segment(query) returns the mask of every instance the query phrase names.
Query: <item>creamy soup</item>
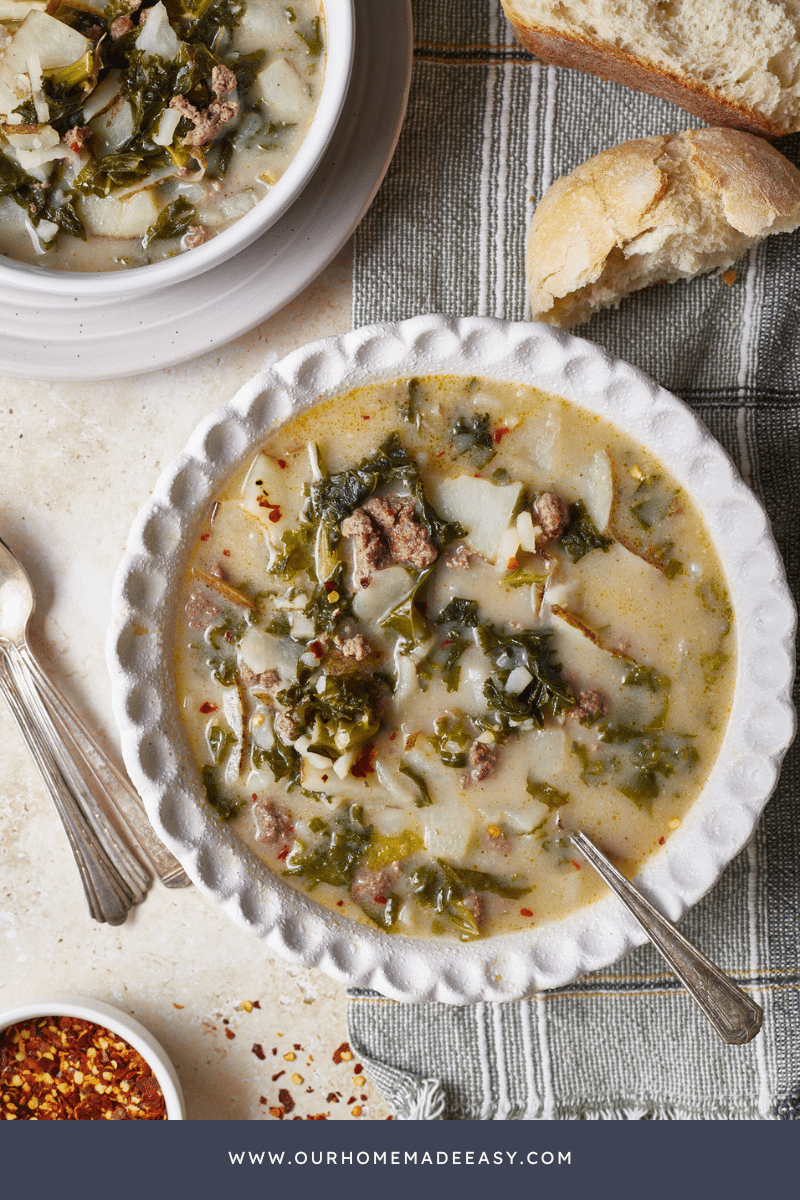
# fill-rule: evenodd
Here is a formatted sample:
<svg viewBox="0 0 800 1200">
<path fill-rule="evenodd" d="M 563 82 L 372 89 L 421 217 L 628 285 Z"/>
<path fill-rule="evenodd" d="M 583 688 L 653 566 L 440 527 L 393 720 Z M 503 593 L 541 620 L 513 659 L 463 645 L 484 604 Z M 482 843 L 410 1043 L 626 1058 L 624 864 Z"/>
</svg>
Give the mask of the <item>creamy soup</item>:
<svg viewBox="0 0 800 1200">
<path fill-rule="evenodd" d="M 528 387 L 457 377 L 431 377 L 368 387 L 319 405 L 280 428 L 226 486 L 210 511 L 184 583 L 177 636 L 177 673 L 182 714 L 210 806 L 234 827 L 274 873 L 329 907 L 389 931 L 466 939 L 533 926 L 593 901 L 603 887 L 567 843 L 560 823 L 582 825 L 628 875 L 671 836 L 707 778 L 726 726 L 735 670 L 731 607 L 719 561 L 693 503 L 651 454 L 615 428 L 565 401 Z"/>
<path fill-rule="evenodd" d="M 69 270 L 109 270 L 145 264 L 200 245 L 247 213 L 282 175 L 309 129 L 322 87 L 325 60 L 323 11 L 318 0 L 160 0 L 67 0 L 54 8 L 36 0 L 9 0 L 0 16 L 0 254 L 46 267 Z"/>
</svg>

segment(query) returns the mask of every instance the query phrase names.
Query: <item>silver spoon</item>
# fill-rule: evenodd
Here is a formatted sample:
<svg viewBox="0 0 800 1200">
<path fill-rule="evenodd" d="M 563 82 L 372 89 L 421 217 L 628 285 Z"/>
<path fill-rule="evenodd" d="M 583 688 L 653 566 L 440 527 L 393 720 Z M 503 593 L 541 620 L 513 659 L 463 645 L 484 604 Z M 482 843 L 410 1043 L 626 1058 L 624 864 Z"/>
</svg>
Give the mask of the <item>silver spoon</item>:
<svg viewBox="0 0 800 1200">
<path fill-rule="evenodd" d="M 583 854 L 636 919 L 651 942 L 688 990 L 721 1038 L 728 1044 L 745 1044 L 756 1036 L 762 1025 L 763 1011 L 751 998 L 687 940 L 613 865 L 586 834 L 579 830 L 567 831 L 562 824 L 558 813 L 557 822 L 574 848 Z"/>
<path fill-rule="evenodd" d="M 31 582 L 22 567 L 0 538 L 0 690 L 30 750 L 59 815 L 77 863 L 92 916 L 115 926 L 124 922 L 132 906 L 143 901 L 150 884 L 150 874 L 121 840 L 103 811 L 101 803 L 111 801 L 122 825 L 131 833 L 131 818 L 140 815 L 134 836 L 159 875 L 175 887 L 188 881 L 177 862 L 162 845 L 150 828 L 138 797 L 96 744 L 68 704 L 42 670 L 27 641 L 27 627 L 35 605 Z"/>
</svg>

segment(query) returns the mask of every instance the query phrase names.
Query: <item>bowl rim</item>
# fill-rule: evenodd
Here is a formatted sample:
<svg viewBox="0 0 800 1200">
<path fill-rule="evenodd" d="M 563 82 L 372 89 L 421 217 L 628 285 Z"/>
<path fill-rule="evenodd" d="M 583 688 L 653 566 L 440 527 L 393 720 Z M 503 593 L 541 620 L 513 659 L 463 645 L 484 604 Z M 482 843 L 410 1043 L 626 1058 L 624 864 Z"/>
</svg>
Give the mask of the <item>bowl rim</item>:
<svg viewBox="0 0 800 1200">
<path fill-rule="evenodd" d="M 278 220 L 294 202 L 320 163 L 342 115 L 350 85 L 355 49 L 355 23 L 354 0 L 321 0 L 326 29 L 325 75 L 319 101 L 307 134 L 281 178 L 251 209 L 206 243 L 171 258 L 123 270 L 95 271 L 66 271 L 19 261 L 0 254 L 0 284 L 24 291 L 90 298 L 101 296 L 112 299 L 136 296 L 191 279 L 224 262 L 250 245 Z M 336 32 L 330 37 L 329 28 Z"/>
<path fill-rule="evenodd" d="M 539 323 L 429 315 L 367 327 L 306 345 L 257 375 L 231 402 L 202 420 L 183 452 L 167 466 L 134 524 L 114 582 L 107 650 L 114 713 L 121 732 L 124 760 L 157 829 L 199 888 L 246 928 L 293 962 L 319 967 L 341 981 L 403 1000 L 455 1002 L 516 999 L 569 982 L 586 972 L 608 966 L 646 939 L 632 918 L 610 895 L 557 921 L 527 931 L 461 944 L 384 934 L 322 908 L 271 873 L 201 803 L 198 771 L 179 717 L 171 665 L 176 611 L 170 598 L 181 581 L 208 504 L 222 481 L 282 422 L 311 404 L 369 382 L 430 374 L 479 375 L 532 384 L 603 416 L 650 448 L 695 499 L 723 564 L 737 618 L 737 675 L 731 713 L 721 749 L 703 790 L 665 846 L 645 861 L 635 880 L 670 919 L 677 920 L 708 890 L 749 838 L 777 781 L 780 762 L 794 735 L 793 681 L 795 609 L 766 514 L 723 449 L 688 406 L 636 369 L 591 343 Z"/>
<path fill-rule="evenodd" d="M 105 1002 L 81 995 L 57 995 L 21 1003 L 0 1012 L 0 1034 L 13 1025 L 27 1020 L 50 1016 L 64 1016 L 82 1019 L 107 1028 L 125 1040 L 140 1053 L 152 1070 L 165 1098 L 167 1120 L 185 1120 L 185 1103 L 182 1089 L 175 1069 L 165 1050 L 153 1035 L 139 1022 L 128 1014 Z"/>
</svg>

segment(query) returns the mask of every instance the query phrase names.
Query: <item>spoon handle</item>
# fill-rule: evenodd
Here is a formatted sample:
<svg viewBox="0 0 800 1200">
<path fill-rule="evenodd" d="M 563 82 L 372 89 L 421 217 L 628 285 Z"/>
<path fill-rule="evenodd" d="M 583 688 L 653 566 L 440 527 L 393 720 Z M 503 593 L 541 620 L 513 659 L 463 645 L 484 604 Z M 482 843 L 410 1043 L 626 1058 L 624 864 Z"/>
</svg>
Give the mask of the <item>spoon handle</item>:
<svg viewBox="0 0 800 1200">
<path fill-rule="evenodd" d="M 728 1044 L 745 1044 L 755 1037 L 762 1025 L 763 1011 L 751 998 L 687 940 L 612 864 L 585 833 L 577 831 L 567 833 L 572 845 L 583 854 L 634 916 L 650 940 L 696 1001 L 720 1037 Z"/>
<path fill-rule="evenodd" d="M 31 675 L 15 646 L 2 645 L 0 649 L 0 689 L 24 738 L 61 819 L 81 876 L 90 911 L 95 920 L 115 925 L 123 924 L 132 906 L 144 900 L 151 878 L 132 853 L 123 845 L 99 808 L 69 756 Z"/>
<path fill-rule="evenodd" d="M 25 645 L 20 652 L 20 657 L 30 672 L 72 759 L 90 790 L 111 801 L 133 839 L 166 888 L 190 887 L 191 882 L 178 861 L 156 835 L 138 794 L 98 745 L 72 707 L 43 670 L 29 647 Z"/>
</svg>

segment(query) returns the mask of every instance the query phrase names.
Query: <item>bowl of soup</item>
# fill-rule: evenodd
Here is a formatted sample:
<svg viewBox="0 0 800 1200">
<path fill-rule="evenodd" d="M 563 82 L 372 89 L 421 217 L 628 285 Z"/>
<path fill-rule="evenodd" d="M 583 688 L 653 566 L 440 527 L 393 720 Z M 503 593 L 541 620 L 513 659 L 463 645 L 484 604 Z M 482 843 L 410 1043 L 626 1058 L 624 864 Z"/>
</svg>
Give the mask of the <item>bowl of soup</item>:
<svg viewBox="0 0 800 1200">
<path fill-rule="evenodd" d="M 346 99 L 354 46 L 353 0 L 298 0 L 290 6 L 270 0 L 214 0 L 208 5 L 174 0 L 82 0 L 46 13 L 40 3 L 18 0 L 13 16 L 0 17 L 0 163 L 4 182 L 0 192 L 0 279 L 6 286 L 75 295 L 117 297 L 147 291 L 193 277 L 238 253 L 274 223 L 299 196 L 333 137 Z"/>
<path fill-rule="evenodd" d="M 675 920 L 700 897 L 751 835 L 792 736 L 793 607 L 766 516 L 721 449 L 686 406 L 631 367 L 589 344 L 540 325 L 431 316 L 353 332 L 303 348 L 267 371 L 198 429 L 183 454 L 166 470 L 136 524 L 117 577 L 108 651 L 125 760 L 156 826 L 197 884 L 249 930 L 292 959 L 403 1000 L 513 999 L 608 965 L 643 938 L 566 840 L 561 825 L 579 824 Z"/>
</svg>

